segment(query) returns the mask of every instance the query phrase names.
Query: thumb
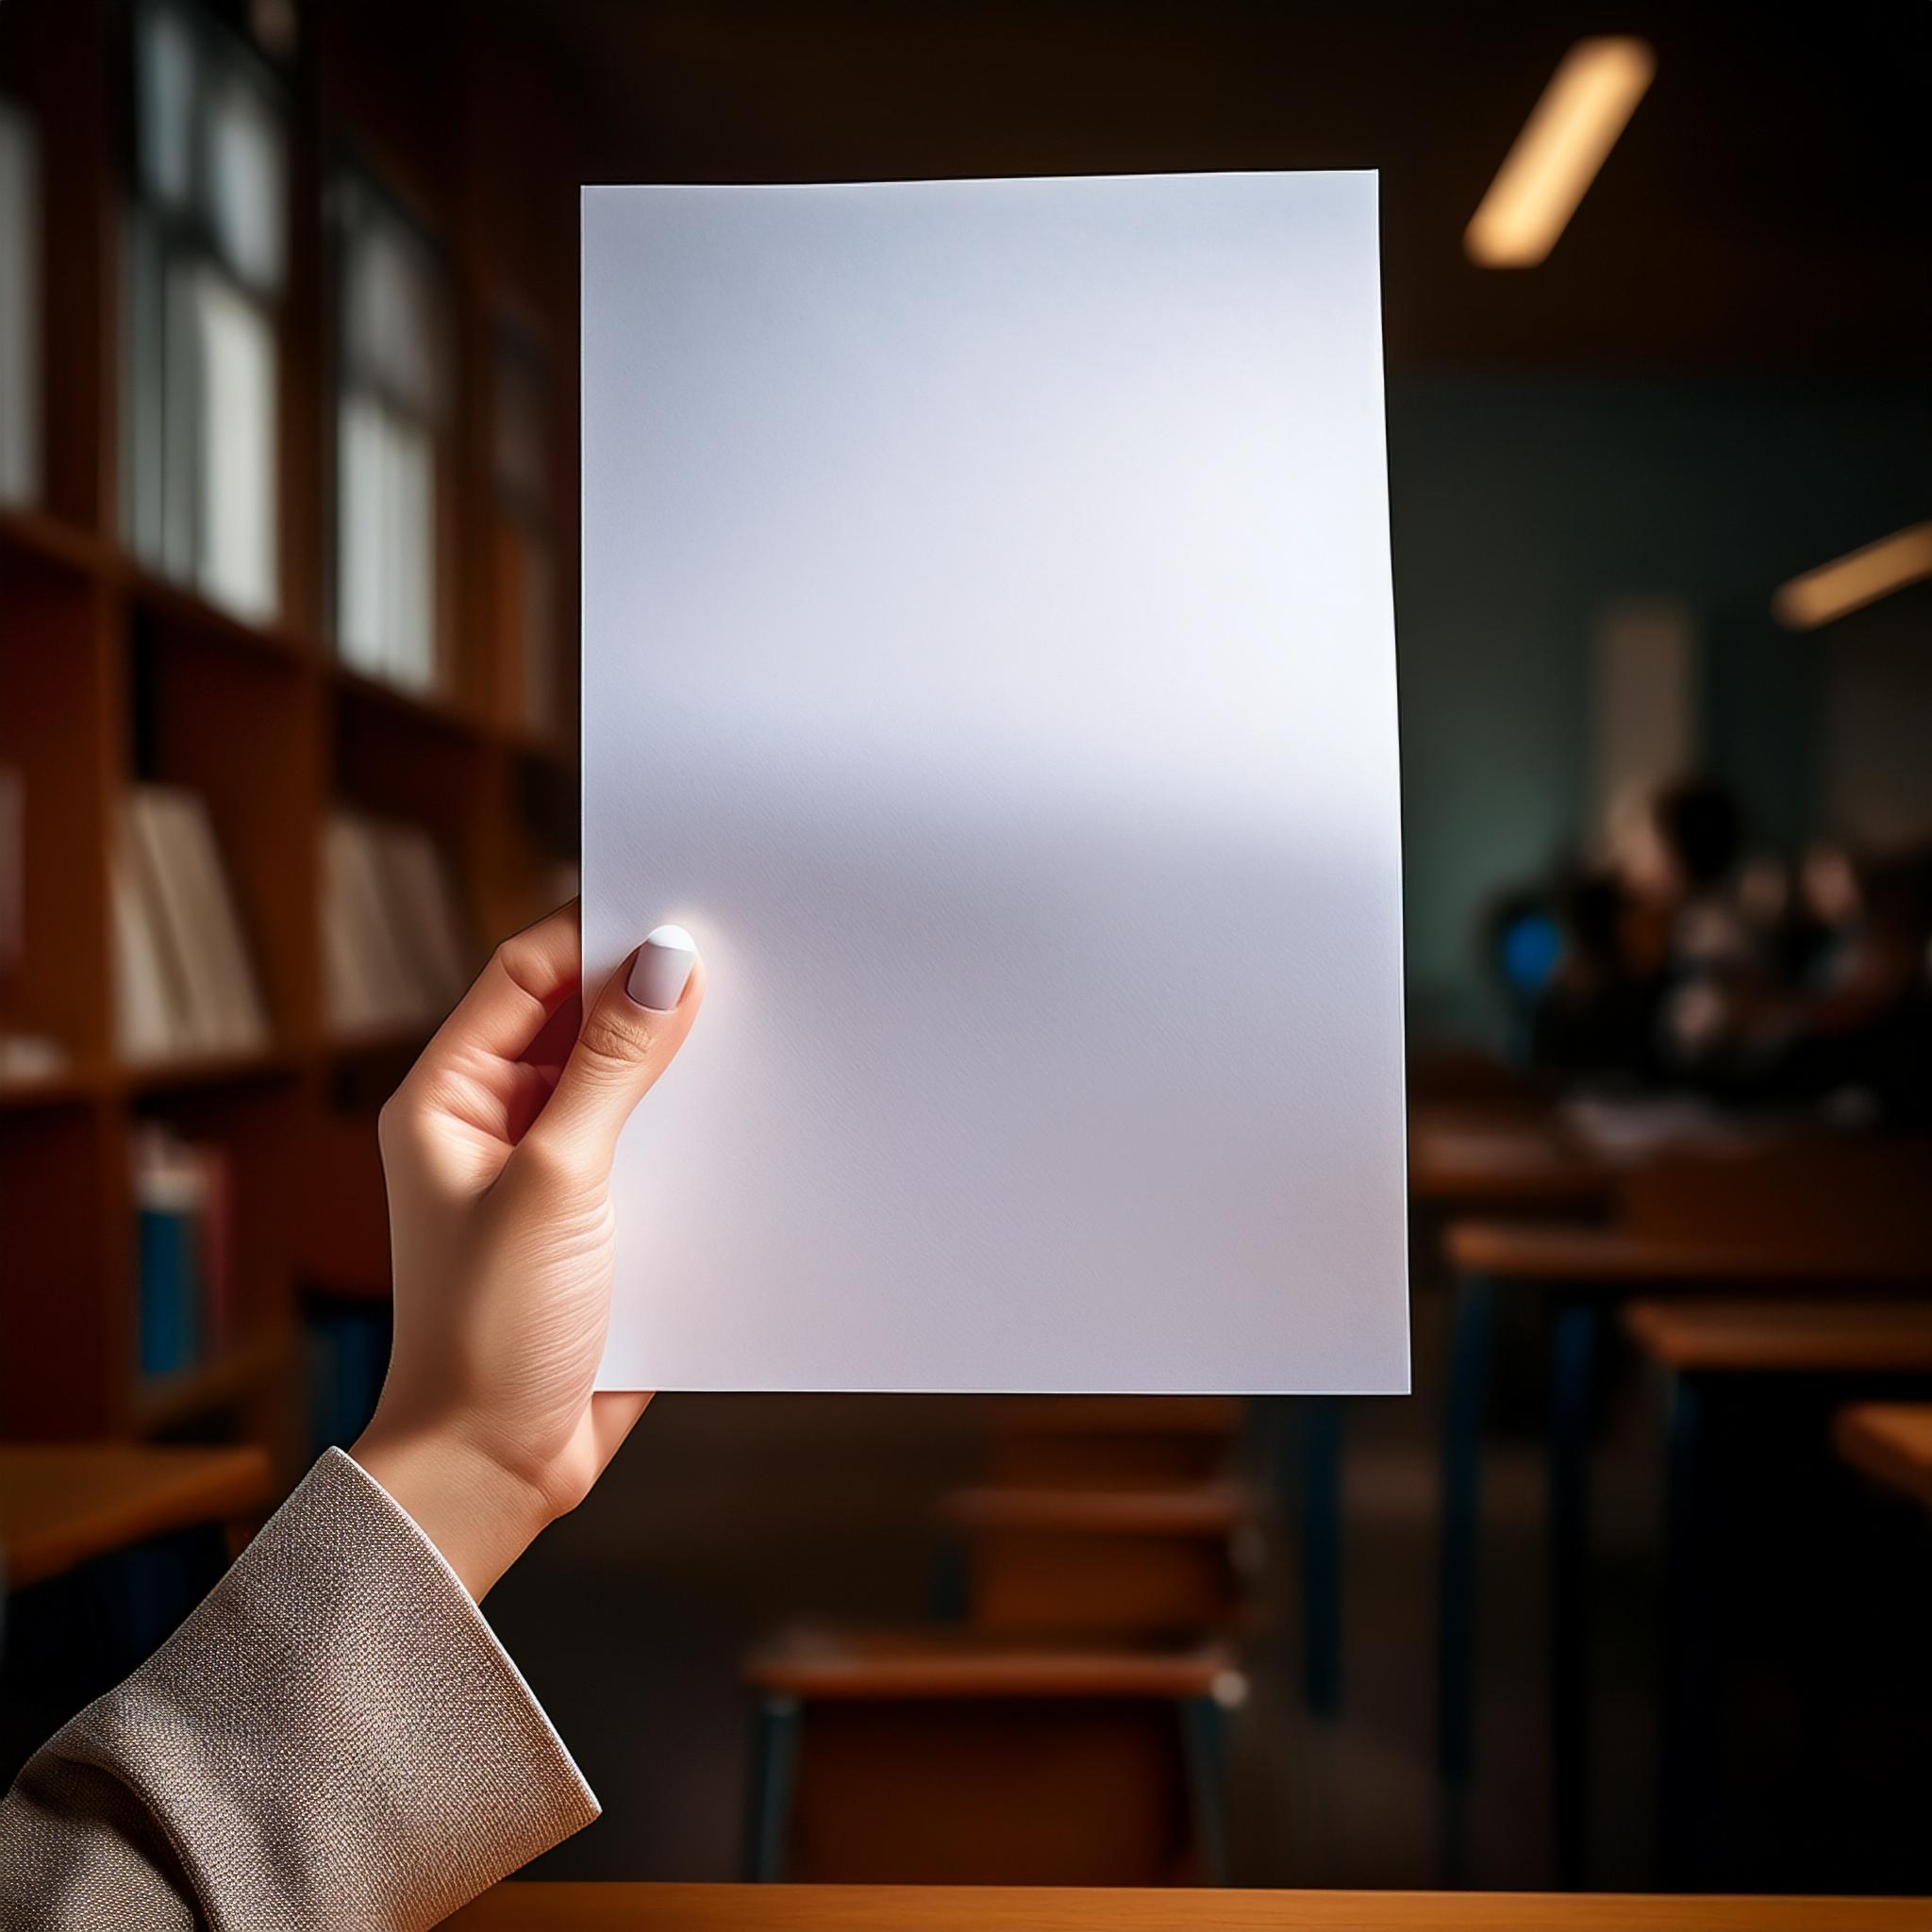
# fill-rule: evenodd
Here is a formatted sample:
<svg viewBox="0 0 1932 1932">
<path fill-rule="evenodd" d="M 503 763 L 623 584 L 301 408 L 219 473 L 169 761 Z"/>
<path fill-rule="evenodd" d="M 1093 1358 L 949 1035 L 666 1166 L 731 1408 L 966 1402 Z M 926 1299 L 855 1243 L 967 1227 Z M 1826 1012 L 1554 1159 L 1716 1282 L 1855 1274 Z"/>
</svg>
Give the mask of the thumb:
<svg viewBox="0 0 1932 1932">
<path fill-rule="evenodd" d="M 705 974 L 691 935 L 676 924 L 658 926 L 608 983 L 588 1012 L 557 1085 L 524 1142 L 575 1163 L 608 1164 L 625 1121 L 681 1048 L 704 997 Z"/>
</svg>

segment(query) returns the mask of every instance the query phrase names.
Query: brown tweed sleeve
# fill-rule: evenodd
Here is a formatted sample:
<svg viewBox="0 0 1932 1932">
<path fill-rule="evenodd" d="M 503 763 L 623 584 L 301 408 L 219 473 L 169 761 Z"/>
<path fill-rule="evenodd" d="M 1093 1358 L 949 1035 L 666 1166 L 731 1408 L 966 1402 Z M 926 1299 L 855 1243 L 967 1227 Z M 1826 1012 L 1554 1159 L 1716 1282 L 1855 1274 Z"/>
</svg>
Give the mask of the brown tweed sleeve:
<svg viewBox="0 0 1932 1932">
<path fill-rule="evenodd" d="M 66 1725 L 27 1763 L 0 1808 L 0 1924 L 9 1927 L 215 1927 L 220 1932 L 426 1927 L 597 1816 L 595 1799 L 509 1658 L 448 1566 L 406 1513 L 346 1454 L 328 1452 L 180 1629 L 129 1678 Z"/>
</svg>

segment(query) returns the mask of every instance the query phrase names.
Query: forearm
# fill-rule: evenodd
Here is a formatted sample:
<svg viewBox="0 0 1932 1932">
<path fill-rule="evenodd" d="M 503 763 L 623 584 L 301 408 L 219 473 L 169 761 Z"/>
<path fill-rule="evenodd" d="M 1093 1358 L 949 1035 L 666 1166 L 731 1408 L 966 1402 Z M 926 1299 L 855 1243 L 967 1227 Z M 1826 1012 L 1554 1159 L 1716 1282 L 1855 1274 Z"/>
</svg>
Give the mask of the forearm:
<svg viewBox="0 0 1932 1932">
<path fill-rule="evenodd" d="M 66 1726 L 29 1762 L 0 1808 L 0 1921 L 64 1928 L 115 1924 L 339 1928 L 426 1926 L 597 1815 L 594 1799 L 452 1569 L 401 1507 L 348 1457 L 332 1452 L 315 1469 L 184 1626 L 138 1672 Z M 458 1520 L 469 1515 L 460 1483 L 441 1493 Z M 496 1557 L 476 1551 L 472 1571 L 480 1582 Z M 399 1478 L 429 1483 L 429 1467 L 417 1462 Z"/>
</svg>

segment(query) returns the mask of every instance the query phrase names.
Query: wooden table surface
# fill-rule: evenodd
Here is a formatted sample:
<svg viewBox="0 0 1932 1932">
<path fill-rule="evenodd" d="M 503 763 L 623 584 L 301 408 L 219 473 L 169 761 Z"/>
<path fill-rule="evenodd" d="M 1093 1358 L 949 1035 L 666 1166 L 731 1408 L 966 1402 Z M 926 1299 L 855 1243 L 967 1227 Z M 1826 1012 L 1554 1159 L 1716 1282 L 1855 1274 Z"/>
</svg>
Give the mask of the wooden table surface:
<svg viewBox="0 0 1932 1932">
<path fill-rule="evenodd" d="M 1663 1366 L 1685 1374 L 1905 1374 L 1932 1372 L 1932 1303 L 1684 1301 L 1634 1303 L 1624 1313 L 1625 1327 L 1641 1346 Z"/>
<path fill-rule="evenodd" d="M 867 1630 L 797 1626 L 775 1637 L 744 1660 L 744 1679 L 762 1690 L 808 1699 L 1030 1699 L 1050 1698 L 1171 1701 L 1218 1695 L 1236 1702 L 1246 1690 L 1228 1650 L 1213 1641 L 1181 1647 L 1049 1640 L 1024 1641 L 1001 1634 L 943 1626 L 918 1630 Z"/>
<path fill-rule="evenodd" d="M 1510 1208 L 1583 1210 L 1607 1205 L 1615 1188 L 1613 1170 L 1564 1135 L 1553 1116 L 1490 1118 L 1468 1110 L 1422 1106 L 1411 1110 L 1408 1138 L 1408 1186 L 1411 1197 L 1444 1208 Z"/>
<path fill-rule="evenodd" d="M 53 1577 L 91 1558 L 179 1528 L 246 1515 L 266 1506 L 272 1494 L 268 1455 L 258 1447 L 191 1448 L 125 1443 L 63 1443 L 59 1444 L 0 1444 L 0 1552 L 4 1552 L 7 1586 L 17 1589 Z"/>
<path fill-rule="evenodd" d="M 1145 1890 L 511 1883 L 497 1887 L 446 1923 L 453 1932 L 1925 1932 L 1932 1927 L 1932 1901 L 1711 1896 L 1670 1898 L 1604 1894 Z"/>
<path fill-rule="evenodd" d="M 1807 1248 L 1787 1240 L 1709 1241 L 1636 1233 L 1618 1226 L 1580 1226 L 1463 1219 L 1445 1229 L 1442 1245 L 1452 1266 L 1463 1273 L 1569 1288 L 1739 1282 L 1825 1287 L 1841 1283 L 1871 1287 L 1910 1289 L 1932 1284 L 1932 1260 L 1925 1254 L 1848 1243 L 1841 1246 Z"/>
<path fill-rule="evenodd" d="M 1932 1403 L 1917 1404 L 1864 1404 L 1840 1411 L 1834 1425 L 1834 1441 L 1843 1458 L 1868 1475 L 1932 1508 Z"/>
</svg>

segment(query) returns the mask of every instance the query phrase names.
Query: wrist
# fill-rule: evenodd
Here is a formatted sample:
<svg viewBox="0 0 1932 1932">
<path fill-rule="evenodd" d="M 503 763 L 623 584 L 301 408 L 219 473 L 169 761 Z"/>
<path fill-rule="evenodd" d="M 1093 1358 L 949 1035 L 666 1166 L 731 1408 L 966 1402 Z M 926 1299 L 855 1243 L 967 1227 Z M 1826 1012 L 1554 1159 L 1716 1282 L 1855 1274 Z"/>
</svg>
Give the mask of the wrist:
<svg viewBox="0 0 1932 1932">
<path fill-rule="evenodd" d="M 478 1602 L 553 1519 L 553 1512 L 536 1488 L 447 1428 L 391 1425 L 379 1412 L 349 1452 L 357 1462 L 404 1509 L 442 1556 L 473 1599 Z"/>
</svg>

